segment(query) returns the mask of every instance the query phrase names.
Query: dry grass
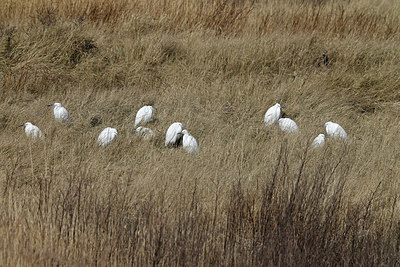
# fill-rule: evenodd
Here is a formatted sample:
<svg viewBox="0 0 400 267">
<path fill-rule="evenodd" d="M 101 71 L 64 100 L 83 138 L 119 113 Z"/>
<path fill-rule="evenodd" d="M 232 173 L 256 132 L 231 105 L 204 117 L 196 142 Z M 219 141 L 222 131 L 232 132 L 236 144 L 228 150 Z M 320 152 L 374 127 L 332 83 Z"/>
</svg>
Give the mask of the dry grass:
<svg viewBox="0 0 400 267">
<path fill-rule="evenodd" d="M 371 2 L 367 1 L 176 1 L 99 1 L 5 0 L 0 5 L 0 236 L 0 265 L 275 265 L 395 265 L 399 263 L 399 244 L 400 238 L 398 197 L 400 168 L 398 147 L 400 86 L 399 5 L 396 1 Z M 192 157 L 180 149 L 164 148 L 163 140 L 166 129 L 174 120 L 188 124 L 188 130 L 199 140 L 200 152 Z M 262 123 L 265 110 L 277 101 L 287 107 L 286 114 L 298 122 L 300 134 L 284 136 L 276 127 L 265 128 Z M 130 134 L 136 112 L 143 104 L 151 104 L 159 108 L 156 114 L 157 121 L 149 125 L 157 135 L 155 141 L 145 142 Z M 318 125 L 330 120 L 340 123 L 350 135 L 350 141 L 346 144 L 329 140 L 326 147 L 315 151 L 309 150 L 310 140 L 323 131 Z M 122 137 L 104 150 L 95 146 L 96 136 L 107 126 L 116 127 Z M 45 104 L 61 102 L 71 113 L 72 122 L 61 126 L 53 121 L 52 112 Z M 44 142 L 28 140 L 17 126 L 28 121 L 38 125 L 47 136 Z M 329 56 L 329 65 L 325 66 L 322 57 L 323 52 Z"/>
</svg>

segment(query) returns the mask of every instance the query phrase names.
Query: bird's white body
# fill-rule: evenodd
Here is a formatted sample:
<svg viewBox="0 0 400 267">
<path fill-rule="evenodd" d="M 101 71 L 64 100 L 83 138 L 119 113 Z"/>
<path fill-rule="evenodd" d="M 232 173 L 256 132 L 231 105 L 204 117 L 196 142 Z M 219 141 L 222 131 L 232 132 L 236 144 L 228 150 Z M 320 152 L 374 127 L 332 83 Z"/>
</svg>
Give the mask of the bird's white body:
<svg viewBox="0 0 400 267">
<path fill-rule="evenodd" d="M 37 137 L 38 137 L 43 140 L 44 138 L 44 137 L 40 129 L 36 126 L 29 122 L 26 123 L 21 126 L 24 126 L 25 128 L 25 133 L 27 137 L 30 137 L 34 139 Z"/>
<path fill-rule="evenodd" d="M 189 153 L 193 153 L 197 151 L 198 151 L 198 144 L 196 140 L 187 130 L 183 130 L 182 132 L 183 136 L 183 140 L 182 145 L 185 150 Z"/>
<path fill-rule="evenodd" d="M 171 124 L 166 133 L 165 144 L 165 146 L 173 145 L 177 145 L 179 141 L 182 136 L 182 123 L 176 122 L 172 124 Z"/>
<path fill-rule="evenodd" d="M 98 137 L 97 142 L 98 145 L 104 147 L 113 141 L 113 140 L 118 134 L 116 129 L 115 128 L 107 127 L 102 131 Z"/>
<path fill-rule="evenodd" d="M 143 106 L 143 107 L 139 109 L 136 115 L 134 128 L 135 127 L 141 123 L 142 124 L 153 120 L 153 110 L 155 110 L 155 108 L 151 106 Z"/>
<path fill-rule="evenodd" d="M 69 120 L 69 114 L 67 110 L 59 103 L 55 103 L 51 106 L 54 106 L 54 116 L 56 121 L 63 123 Z"/>
<path fill-rule="evenodd" d="M 287 133 L 293 133 L 298 131 L 298 127 L 297 125 L 292 119 L 288 118 L 280 118 L 278 121 L 279 126 L 281 130 Z"/>
<path fill-rule="evenodd" d="M 141 126 L 139 127 L 135 130 L 135 132 L 139 133 L 141 137 L 145 140 L 148 140 L 152 138 L 153 136 L 154 138 L 154 134 L 152 130 L 148 128 L 142 127 Z"/>
<path fill-rule="evenodd" d="M 268 126 L 273 124 L 278 121 L 281 116 L 281 105 L 278 103 L 275 104 L 275 105 L 269 108 L 265 114 L 264 121 L 265 125 Z"/>
<path fill-rule="evenodd" d="M 329 136 L 335 138 L 347 139 L 347 134 L 343 128 L 338 124 L 333 122 L 328 122 L 324 124 L 326 132 L 328 135 Z"/>
<path fill-rule="evenodd" d="M 321 147 L 325 145 L 325 136 L 324 134 L 320 134 L 313 140 L 312 147 L 314 148 Z"/>
</svg>

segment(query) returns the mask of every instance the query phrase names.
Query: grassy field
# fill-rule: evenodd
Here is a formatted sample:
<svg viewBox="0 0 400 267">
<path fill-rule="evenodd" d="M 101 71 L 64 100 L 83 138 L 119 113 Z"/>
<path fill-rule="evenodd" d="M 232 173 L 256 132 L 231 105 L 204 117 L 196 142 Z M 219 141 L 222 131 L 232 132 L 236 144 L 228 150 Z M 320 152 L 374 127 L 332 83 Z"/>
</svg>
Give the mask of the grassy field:
<svg viewBox="0 0 400 267">
<path fill-rule="evenodd" d="M 68 0 L 3 0 L 0 4 L 0 201 L 0 266 L 63 265 L 229 265 L 398 265 L 400 258 L 399 162 L 400 64 L 400 3 L 394 0 L 378 1 L 289 0 L 281 1 L 215 0 L 133 0 Z M 164 148 L 165 131 L 175 121 L 183 122 L 199 143 L 200 153 L 190 156 L 183 149 Z M 296 135 L 285 135 L 275 126 L 267 128 L 262 124 L 266 109 L 277 102 L 286 107 L 285 114 L 296 121 L 300 130 Z M 153 141 L 143 141 L 131 132 L 137 110 L 147 103 L 157 107 L 155 122 L 148 125 L 157 135 Z M 342 125 L 349 135 L 348 143 L 330 140 L 323 149 L 310 150 L 310 141 L 325 130 L 319 125 L 331 120 Z M 117 128 L 120 138 L 104 149 L 97 147 L 95 141 L 102 129 L 109 126 Z M 70 112 L 71 122 L 63 125 L 54 121 L 52 109 L 45 105 L 60 101 Z M 18 126 L 28 121 L 38 126 L 46 136 L 44 141 L 31 141 Z M 322 60 L 324 52 L 330 59 L 327 67 Z"/>
</svg>

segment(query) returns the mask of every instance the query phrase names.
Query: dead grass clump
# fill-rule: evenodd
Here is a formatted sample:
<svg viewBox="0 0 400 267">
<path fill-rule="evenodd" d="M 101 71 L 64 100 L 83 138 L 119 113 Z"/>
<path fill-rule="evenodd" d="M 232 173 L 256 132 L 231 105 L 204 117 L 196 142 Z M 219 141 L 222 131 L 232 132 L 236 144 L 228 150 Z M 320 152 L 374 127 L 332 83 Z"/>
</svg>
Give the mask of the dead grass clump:
<svg viewBox="0 0 400 267">
<path fill-rule="evenodd" d="M 41 6 L 43 7 L 39 7 L 36 11 L 36 17 L 39 22 L 44 26 L 50 26 L 55 24 L 57 20 L 56 10 L 54 7 L 48 6 Z"/>
<path fill-rule="evenodd" d="M 73 47 L 71 53 L 69 57 L 71 64 L 75 65 L 78 64 L 83 56 L 92 54 L 96 49 L 96 45 L 94 44 L 93 40 L 89 39 L 78 39 L 73 42 L 72 47 Z"/>
<path fill-rule="evenodd" d="M 144 50 L 143 59 L 144 63 L 152 67 L 158 66 L 163 64 L 167 62 L 172 63 L 176 60 L 183 60 L 185 56 L 185 52 L 183 47 L 181 43 L 170 36 L 150 36 L 150 38 L 144 41 L 142 45 Z"/>
</svg>

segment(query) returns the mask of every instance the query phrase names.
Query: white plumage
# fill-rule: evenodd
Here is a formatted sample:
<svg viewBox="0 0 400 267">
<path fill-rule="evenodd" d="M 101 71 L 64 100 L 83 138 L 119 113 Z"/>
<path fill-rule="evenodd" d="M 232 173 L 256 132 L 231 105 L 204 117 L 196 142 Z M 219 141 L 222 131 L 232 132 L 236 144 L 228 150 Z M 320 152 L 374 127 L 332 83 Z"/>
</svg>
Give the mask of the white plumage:
<svg viewBox="0 0 400 267">
<path fill-rule="evenodd" d="M 281 116 L 281 108 L 284 108 L 278 103 L 275 104 L 275 105 L 269 108 L 265 114 L 264 121 L 265 125 L 268 126 L 273 124 L 278 121 Z"/>
<path fill-rule="evenodd" d="M 20 127 L 24 126 L 25 128 L 25 132 L 26 136 L 30 137 L 34 139 L 37 137 L 38 137 L 43 140 L 44 138 L 44 137 L 40 129 L 36 126 L 29 122 L 27 122 L 22 125 L 20 125 Z"/>
<path fill-rule="evenodd" d="M 140 134 L 139 135 L 145 140 L 148 140 L 152 138 L 153 136 L 154 138 L 154 134 L 152 130 L 151 129 L 140 126 L 141 127 L 139 127 L 132 132 L 136 132 Z"/>
<path fill-rule="evenodd" d="M 153 120 L 153 110 L 155 110 L 157 109 L 151 106 L 143 106 L 143 107 L 139 109 L 136 115 L 134 128 L 135 126 L 136 128 L 138 124 L 142 123 L 142 124 Z"/>
<path fill-rule="evenodd" d="M 328 136 L 335 138 L 338 138 L 347 139 L 347 134 L 343 128 L 338 124 L 333 122 L 326 122 L 326 123 L 322 125 L 325 126 L 326 134 L 327 132 Z"/>
<path fill-rule="evenodd" d="M 97 142 L 98 145 L 104 147 L 113 141 L 113 140 L 118 134 L 116 129 L 115 128 L 107 127 L 102 131 L 98 137 Z"/>
<path fill-rule="evenodd" d="M 325 145 L 325 136 L 324 134 L 320 134 L 313 140 L 312 147 L 314 148 L 321 147 Z"/>
<path fill-rule="evenodd" d="M 54 108 L 54 116 L 56 121 L 63 123 L 69 120 L 69 114 L 67 110 L 59 103 L 55 103 L 47 106 L 53 106 Z"/>
<path fill-rule="evenodd" d="M 165 144 L 165 146 L 173 145 L 176 146 L 179 144 L 180 139 L 182 136 L 182 127 L 184 126 L 182 123 L 176 122 L 172 124 L 171 124 L 166 133 Z"/>
<path fill-rule="evenodd" d="M 183 140 L 182 145 L 185 150 L 189 153 L 193 153 L 197 151 L 198 151 L 198 144 L 196 140 L 187 130 L 183 130 L 182 132 L 183 136 Z"/>
<path fill-rule="evenodd" d="M 288 118 L 280 118 L 278 121 L 279 126 L 281 130 L 287 133 L 293 133 L 298 131 L 298 127 L 297 125 L 292 119 Z"/>
</svg>

